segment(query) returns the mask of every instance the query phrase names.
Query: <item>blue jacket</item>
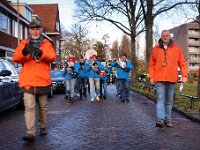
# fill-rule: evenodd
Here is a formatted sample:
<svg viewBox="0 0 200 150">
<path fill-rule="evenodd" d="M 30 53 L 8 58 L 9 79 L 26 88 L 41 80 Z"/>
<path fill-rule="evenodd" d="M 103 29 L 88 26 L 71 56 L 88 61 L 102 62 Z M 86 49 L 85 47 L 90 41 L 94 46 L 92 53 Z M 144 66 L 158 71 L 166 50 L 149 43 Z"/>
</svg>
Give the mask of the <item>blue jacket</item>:
<svg viewBox="0 0 200 150">
<path fill-rule="evenodd" d="M 78 73 L 76 67 L 77 66 L 72 67 L 72 70 L 74 71 L 72 71 L 74 75 L 73 77 L 72 74 L 68 72 L 66 66 L 65 69 L 64 73 L 65 75 L 65 80 L 69 81 L 70 80 L 77 77 L 78 75 Z"/>
<path fill-rule="evenodd" d="M 129 80 L 130 78 L 129 73 L 130 75 L 130 70 L 134 69 L 133 68 L 133 66 L 131 62 L 129 61 L 125 61 L 126 65 L 126 68 L 122 69 L 124 68 L 120 68 L 122 67 L 115 61 L 113 61 L 111 65 L 111 67 L 116 67 L 117 71 L 117 79 L 124 79 Z"/>
<path fill-rule="evenodd" d="M 87 72 L 87 76 L 90 78 L 99 78 L 100 77 L 100 73 L 98 73 L 88 64 L 86 68 Z M 96 64 L 97 62 L 98 67 L 96 68 L 100 71 L 101 70 L 104 70 L 104 68 L 102 64 L 98 61 L 95 61 Z"/>
<path fill-rule="evenodd" d="M 84 61 L 84 66 L 85 68 L 83 69 L 80 64 L 80 62 L 78 62 L 77 64 L 76 62 L 75 68 L 76 70 L 74 71 L 78 72 L 78 76 L 79 78 L 83 78 L 87 77 L 87 73 L 86 68 L 88 68 L 87 66 L 89 65 L 85 62 Z"/>
<path fill-rule="evenodd" d="M 110 73 L 111 72 L 109 68 L 108 67 L 107 65 L 105 68 L 104 66 L 104 69 L 106 73 L 106 75 L 102 76 L 100 74 L 100 80 L 107 80 L 107 76 L 109 72 Z"/>
</svg>

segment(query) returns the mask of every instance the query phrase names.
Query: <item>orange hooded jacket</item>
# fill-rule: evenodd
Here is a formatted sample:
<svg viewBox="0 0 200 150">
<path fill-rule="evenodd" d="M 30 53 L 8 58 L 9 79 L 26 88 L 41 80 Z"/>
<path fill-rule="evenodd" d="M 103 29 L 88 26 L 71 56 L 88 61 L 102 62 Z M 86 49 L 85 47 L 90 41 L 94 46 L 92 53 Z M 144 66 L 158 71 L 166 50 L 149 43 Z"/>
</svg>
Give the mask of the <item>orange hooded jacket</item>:
<svg viewBox="0 0 200 150">
<path fill-rule="evenodd" d="M 173 43 L 166 49 L 166 55 L 167 65 L 165 66 L 164 67 L 163 63 L 165 59 L 164 48 L 163 48 L 159 45 L 155 46 L 152 50 L 149 62 L 149 75 L 150 81 L 152 78 L 154 82 L 162 81 L 167 82 L 172 82 L 177 83 L 178 79 L 178 67 L 180 68 L 182 75 L 182 77 L 188 77 L 187 67 L 186 62 L 183 55 L 181 50 L 180 47 Z"/>
<path fill-rule="evenodd" d="M 38 63 L 37 64 L 35 59 L 34 61 L 29 55 L 26 56 L 22 55 L 22 51 L 26 45 L 27 44 L 29 43 L 29 40 L 28 39 L 21 41 L 21 42 L 18 47 L 17 47 L 13 56 L 12 61 L 23 65 L 23 66 L 19 74 L 19 87 L 22 87 L 26 89 L 27 90 L 31 87 L 45 87 L 51 85 L 50 70 L 50 63 L 56 60 L 56 55 L 55 51 L 52 46 L 52 45 L 47 39 L 43 39 L 43 40 L 40 47 L 39 47 L 43 52 L 42 56 L 39 59 L 40 62 Z"/>
</svg>

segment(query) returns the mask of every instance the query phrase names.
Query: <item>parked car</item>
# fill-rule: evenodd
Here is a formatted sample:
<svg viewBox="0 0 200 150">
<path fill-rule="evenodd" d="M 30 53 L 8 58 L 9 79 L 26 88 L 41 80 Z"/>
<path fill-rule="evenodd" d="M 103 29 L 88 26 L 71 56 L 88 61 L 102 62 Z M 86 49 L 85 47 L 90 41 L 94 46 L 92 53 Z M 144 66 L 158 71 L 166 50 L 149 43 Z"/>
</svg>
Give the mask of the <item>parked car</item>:
<svg viewBox="0 0 200 150">
<path fill-rule="evenodd" d="M 65 81 L 64 70 L 51 70 L 51 78 L 52 82 L 53 92 L 63 92 L 64 94 L 65 90 Z"/>
<path fill-rule="evenodd" d="M 0 112 L 4 111 L 12 107 L 18 106 L 21 105 L 22 107 L 23 103 L 23 94 L 18 85 L 18 75 L 17 71 L 16 71 L 14 66 L 8 61 L 3 59 L 0 59 Z"/>
</svg>

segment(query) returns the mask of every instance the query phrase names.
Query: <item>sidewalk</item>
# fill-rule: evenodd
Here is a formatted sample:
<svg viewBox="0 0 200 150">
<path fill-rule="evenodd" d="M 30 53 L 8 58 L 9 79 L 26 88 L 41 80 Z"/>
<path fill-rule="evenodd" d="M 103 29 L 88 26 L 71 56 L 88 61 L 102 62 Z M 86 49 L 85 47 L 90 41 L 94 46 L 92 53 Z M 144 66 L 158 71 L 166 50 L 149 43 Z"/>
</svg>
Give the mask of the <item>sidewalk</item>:
<svg viewBox="0 0 200 150">
<path fill-rule="evenodd" d="M 0 121 L 0 127 L 1 131 L 0 136 L 0 149 L 15 149 L 36 150 L 34 149 L 43 150 L 200 150 L 200 124 L 191 121 L 187 119 L 175 112 L 172 113 L 174 124 L 174 128 L 164 128 L 160 129 L 155 127 L 155 103 L 140 94 L 131 92 L 130 99 L 130 103 L 121 103 L 116 94 L 115 85 L 109 85 L 108 87 L 109 95 L 107 100 L 103 100 L 100 102 L 96 102 L 92 103 L 87 100 L 78 100 L 72 104 L 69 103 L 64 100 L 64 95 L 57 95 L 49 100 L 48 123 L 48 134 L 44 137 L 39 135 L 38 131 L 37 131 L 35 143 L 24 143 L 21 137 L 24 133 L 25 127 L 24 123 L 23 112 L 18 112 L 15 118 L 9 118 L 10 120 L 14 119 L 16 123 L 14 124 L 7 130 L 8 122 Z"/>
</svg>

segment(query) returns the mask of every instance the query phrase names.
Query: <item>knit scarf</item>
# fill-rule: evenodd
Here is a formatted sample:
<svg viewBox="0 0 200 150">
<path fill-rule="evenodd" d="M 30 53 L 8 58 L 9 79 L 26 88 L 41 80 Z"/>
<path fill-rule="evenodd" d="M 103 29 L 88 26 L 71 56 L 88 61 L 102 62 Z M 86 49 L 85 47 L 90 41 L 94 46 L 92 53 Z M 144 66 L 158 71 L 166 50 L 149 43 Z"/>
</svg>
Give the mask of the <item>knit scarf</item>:
<svg viewBox="0 0 200 150">
<path fill-rule="evenodd" d="M 29 34 L 28 38 L 30 42 L 33 46 L 38 47 L 41 45 L 43 38 L 42 34 L 38 39 L 33 39 Z"/>
</svg>

